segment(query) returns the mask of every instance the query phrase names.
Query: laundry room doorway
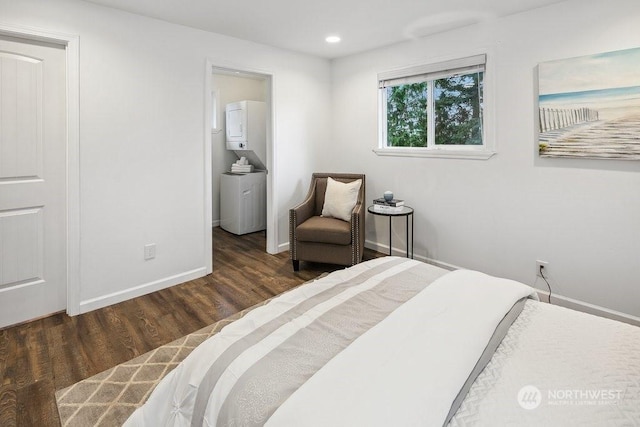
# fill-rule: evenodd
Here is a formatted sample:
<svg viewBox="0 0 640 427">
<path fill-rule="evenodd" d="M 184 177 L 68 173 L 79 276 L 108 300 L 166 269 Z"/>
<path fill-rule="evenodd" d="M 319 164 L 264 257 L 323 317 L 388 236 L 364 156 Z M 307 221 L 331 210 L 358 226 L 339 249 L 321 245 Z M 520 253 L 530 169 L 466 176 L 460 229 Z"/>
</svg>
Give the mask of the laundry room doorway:
<svg viewBox="0 0 640 427">
<path fill-rule="evenodd" d="M 207 83 L 207 123 L 210 136 L 211 228 L 220 227 L 213 235 L 212 241 L 220 230 L 224 230 L 226 237 L 241 236 L 253 233 L 262 233 L 266 242 L 264 250 L 269 253 L 277 253 L 277 216 L 274 211 L 275 189 L 274 183 L 273 96 L 273 75 L 251 70 L 241 70 L 212 64 L 208 66 L 209 76 Z M 213 240 L 211 246 L 213 252 Z"/>
</svg>

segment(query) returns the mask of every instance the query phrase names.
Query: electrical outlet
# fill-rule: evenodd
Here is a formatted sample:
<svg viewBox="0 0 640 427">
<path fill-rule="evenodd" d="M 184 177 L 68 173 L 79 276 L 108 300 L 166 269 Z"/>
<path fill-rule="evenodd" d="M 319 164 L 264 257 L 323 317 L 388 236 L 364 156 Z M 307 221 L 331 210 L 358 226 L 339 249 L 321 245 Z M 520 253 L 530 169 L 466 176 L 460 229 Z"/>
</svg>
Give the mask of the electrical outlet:
<svg viewBox="0 0 640 427">
<path fill-rule="evenodd" d="M 156 254 L 156 244 L 154 243 L 152 244 L 148 244 L 144 246 L 144 258 L 145 260 L 149 260 L 155 258 Z"/>
<path fill-rule="evenodd" d="M 541 269 L 542 267 L 542 271 L 546 274 L 546 272 L 548 268 L 548 262 L 546 261 L 536 260 L 536 275 L 540 277 L 541 277 Z"/>
</svg>

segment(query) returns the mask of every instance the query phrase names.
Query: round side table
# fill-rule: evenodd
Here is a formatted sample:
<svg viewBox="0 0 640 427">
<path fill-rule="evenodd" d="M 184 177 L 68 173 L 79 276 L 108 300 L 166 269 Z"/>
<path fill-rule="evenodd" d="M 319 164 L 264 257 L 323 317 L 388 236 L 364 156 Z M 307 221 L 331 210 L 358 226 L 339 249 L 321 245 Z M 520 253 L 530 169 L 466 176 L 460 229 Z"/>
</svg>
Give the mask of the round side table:
<svg viewBox="0 0 640 427">
<path fill-rule="evenodd" d="M 367 210 L 370 213 L 374 215 L 384 216 L 389 218 L 389 255 L 392 255 L 392 217 L 405 217 L 406 227 L 406 256 L 413 258 L 414 254 L 413 232 L 414 228 L 414 224 L 413 217 L 414 209 L 408 206 L 402 206 L 399 210 L 383 209 L 379 208 L 374 205 L 370 205 Z M 409 245 L 409 217 L 411 217 L 411 240 L 410 247 Z M 411 251 L 409 252 L 409 246 Z"/>
</svg>

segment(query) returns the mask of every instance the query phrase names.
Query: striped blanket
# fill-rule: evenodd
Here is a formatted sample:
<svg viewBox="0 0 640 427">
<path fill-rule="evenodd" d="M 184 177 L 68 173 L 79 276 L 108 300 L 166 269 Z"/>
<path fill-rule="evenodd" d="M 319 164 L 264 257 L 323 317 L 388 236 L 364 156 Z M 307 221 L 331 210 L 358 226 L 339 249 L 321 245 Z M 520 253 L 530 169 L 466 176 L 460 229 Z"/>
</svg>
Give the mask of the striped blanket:
<svg viewBox="0 0 640 427">
<path fill-rule="evenodd" d="M 200 345 L 173 371 L 164 378 L 145 404 L 134 413 L 125 426 L 166 426 L 333 425 L 441 425 L 447 420 L 453 404 L 491 339 L 497 327 L 516 302 L 532 294 L 529 286 L 471 271 L 451 272 L 406 258 L 386 257 L 373 260 L 332 274 L 291 291 L 252 311 Z"/>
</svg>

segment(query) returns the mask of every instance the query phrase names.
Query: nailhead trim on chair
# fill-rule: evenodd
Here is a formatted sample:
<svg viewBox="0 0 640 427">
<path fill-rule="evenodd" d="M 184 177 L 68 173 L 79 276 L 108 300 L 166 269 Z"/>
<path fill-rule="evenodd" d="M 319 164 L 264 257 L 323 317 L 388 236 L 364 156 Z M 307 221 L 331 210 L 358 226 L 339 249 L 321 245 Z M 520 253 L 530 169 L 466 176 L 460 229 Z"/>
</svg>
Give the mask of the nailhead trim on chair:
<svg viewBox="0 0 640 427">
<path fill-rule="evenodd" d="M 290 231 L 289 236 L 290 234 L 290 253 L 292 261 L 297 259 L 296 243 L 295 236 L 295 224 L 297 224 L 297 212 L 294 210 L 290 210 L 290 222 L 289 227 Z"/>
<path fill-rule="evenodd" d="M 359 215 L 356 216 L 355 226 L 355 230 L 356 238 L 354 241 L 354 249 L 356 253 L 356 256 L 355 263 L 359 263 L 361 259 L 362 255 L 360 251 L 360 243 L 359 245 L 360 240 L 359 231 L 360 231 L 359 220 Z"/>
<path fill-rule="evenodd" d="M 358 225 L 358 215 L 352 215 L 351 227 L 352 255 L 352 261 L 351 265 L 355 265 L 357 262 L 357 253 L 358 249 L 356 248 L 358 240 L 357 241 Z"/>
</svg>

